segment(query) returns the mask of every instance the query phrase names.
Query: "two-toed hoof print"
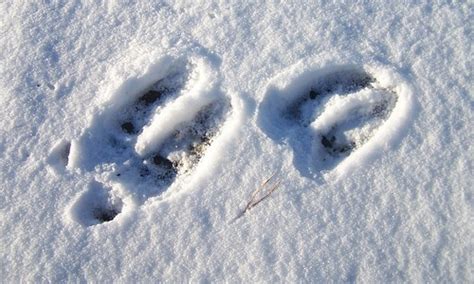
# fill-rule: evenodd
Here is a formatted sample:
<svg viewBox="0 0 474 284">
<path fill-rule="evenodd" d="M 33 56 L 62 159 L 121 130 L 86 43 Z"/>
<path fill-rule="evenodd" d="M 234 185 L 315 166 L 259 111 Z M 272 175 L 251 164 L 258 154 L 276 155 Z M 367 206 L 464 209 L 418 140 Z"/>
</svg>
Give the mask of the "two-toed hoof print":
<svg viewBox="0 0 474 284">
<path fill-rule="evenodd" d="M 114 90 L 91 121 L 90 125 L 77 140 L 71 143 L 68 167 L 89 171 L 95 171 L 101 178 L 106 177 L 107 183 L 120 185 L 122 197 L 115 196 L 113 200 L 120 200 L 123 196 L 137 204 L 143 204 L 148 198 L 162 195 L 181 176 L 192 172 L 214 142 L 231 111 L 231 99 L 218 88 L 216 71 L 205 61 L 198 59 L 166 59 L 164 63 L 158 64 L 144 75 L 126 80 L 122 86 Z M 104 185 L 100 186 L 95 181 L 92 186 L 88 186 L 72 207 L 74 211 L 73 219 L 86 226 L 111 221 L 120 213 L 122 207 L 110 202 L 113 191 Z M 77 210 L 83 211 L 80 215 Z"/>
<path fill-rule="evenodd" d="M 340 177 L 356 166 L 362 166 L 394 144 L 409 120 L 412 110 L 412 90 L 397 74 L 390 70 L 382 67 L 365 67 L 350 65 L 337 65 L 313 70 L 301 64 L 276 76 L 269 84 L 258 114 L 258 124 L 269 137 L 279 142 L 286 143 L 292 147 L 294 154 L 294 165 L 303 175 L 312 177 L 327 176 L 331 173 Z"/>
</svg>

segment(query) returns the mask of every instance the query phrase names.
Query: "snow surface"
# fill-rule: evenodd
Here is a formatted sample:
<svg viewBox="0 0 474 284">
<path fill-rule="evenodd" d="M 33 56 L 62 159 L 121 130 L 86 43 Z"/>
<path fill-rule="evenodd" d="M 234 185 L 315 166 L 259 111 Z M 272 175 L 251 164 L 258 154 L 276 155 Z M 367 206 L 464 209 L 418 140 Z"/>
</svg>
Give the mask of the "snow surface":
<svg viewBox="0 0 474 284">
<path fill-rule="evenodd" d="M 472 33 L 474 6 L 467 1 L 434 3 L 430 2 L 364 1 L 351 3 L 284 1 L 246 3 L 241 1 L 129 1 L 1 1 L 0 101 L 2 105 L 0 135 L 0 274 L 5 282 L 121 281 L 220 282 L 473 282 L 473 136 Z M 241 215 L 253 192 L 270 176 L 269 185 L 280 184 L 269 197 Z"/>
</svg>

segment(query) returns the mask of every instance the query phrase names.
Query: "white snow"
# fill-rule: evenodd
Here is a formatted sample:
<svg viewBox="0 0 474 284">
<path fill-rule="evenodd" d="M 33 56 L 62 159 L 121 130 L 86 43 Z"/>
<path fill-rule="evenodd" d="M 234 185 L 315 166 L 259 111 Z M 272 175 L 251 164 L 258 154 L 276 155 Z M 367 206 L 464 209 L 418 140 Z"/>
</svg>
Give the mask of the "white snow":
<svg viewBox="0 0 474 284">
<path fill-rule="evenodd" d="M 419 2 L 378 1 L 346 3 L 319 1 L 230 2 L 226 1 L 131 1 L 88 1 L 5 1 L 0 3 L 0 125 L 0 274 L 4 282 L 364 282 L 373 283 L 398 282 L 473 283 L 473 144 L 472 23 L 474 18 L 472 2 Z M 272 175 L 265 188 L 278 185 L 274 193 L 241 215 L 252 194 Z"/>
</svg>

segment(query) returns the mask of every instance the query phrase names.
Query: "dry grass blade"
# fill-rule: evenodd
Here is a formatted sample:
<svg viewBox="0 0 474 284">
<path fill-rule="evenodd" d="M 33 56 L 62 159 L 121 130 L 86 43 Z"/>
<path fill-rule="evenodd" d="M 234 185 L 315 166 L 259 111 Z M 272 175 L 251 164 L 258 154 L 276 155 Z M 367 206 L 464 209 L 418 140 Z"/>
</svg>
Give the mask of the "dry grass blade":
<svg viewBox="0 0 474 284">
<path fill-rule="evenodd" d="M 265 195 L 258 200 L 251 204 L 253 205 L 248 209 L 250 209 L 254 207 L 271 195 L 279 186 L 281 182 L 282 181 L 278 181 Z"/>
<path fill-rule="evenodd" d="M 251 208 L 254 201 L 256 197 L 262 190 L 270 180 L 274 177 L 275 173 L 273 174 L 263 182 L 262 183 L 252 194 L 250 199 L 249 200 L 249 201 L 245 207 L 244 212 Z"/>
<path fill-rule="evenodd" d="M 270 176 L 270 177 L 263 181 L 261 185 L 253 192 L 248 202 L 245 207 L 242 211 L 235 219 L 237 219 L 244 215 L 245 213 L 251 209 L 270 196 L 279 186 L 281 182 L 282 181 L 278 181 L 270 187 L 270 189 L 266 191 L 262 197 L 258 198 L 257 199 L 258 194 L 264 190 L 267 186 L 270 181 L 271 180 L 272 180 L 275 175 L 275 173 Z"/>
</svg>

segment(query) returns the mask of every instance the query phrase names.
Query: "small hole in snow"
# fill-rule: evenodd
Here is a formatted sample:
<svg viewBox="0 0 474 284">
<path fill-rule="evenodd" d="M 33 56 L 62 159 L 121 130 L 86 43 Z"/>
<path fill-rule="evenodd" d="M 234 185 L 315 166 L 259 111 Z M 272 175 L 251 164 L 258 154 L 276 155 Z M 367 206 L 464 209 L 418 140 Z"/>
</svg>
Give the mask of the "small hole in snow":
<svg viewBox="0 0 474 284">
<path fill-rule="evenodd" d="M 94 217 L 99 221 L 102 223 L 112 221 L 120 212 L 112 208 L 113 209 L 103 208 L 96 208 L 93 213 Z"/>
<path fill-rule="evenodd" d="M 144 105 L 145 107 L 149 106 L 154 103 L 162 97 L 162 92 L 154 90 L 151 90 L 146 93 L 146 94 L 139 98 L 139 103 L 145 104 Z"/>
<path fill-rule="evenodd" d="M 126 122 L 122 124 L 121 127 L 123 131 L 129 134 L 131 134 L 135 133 L 135 129 L 134 125 L 130 122 Z"/>
</svg>

